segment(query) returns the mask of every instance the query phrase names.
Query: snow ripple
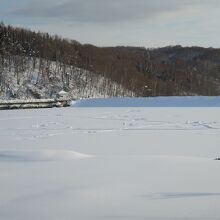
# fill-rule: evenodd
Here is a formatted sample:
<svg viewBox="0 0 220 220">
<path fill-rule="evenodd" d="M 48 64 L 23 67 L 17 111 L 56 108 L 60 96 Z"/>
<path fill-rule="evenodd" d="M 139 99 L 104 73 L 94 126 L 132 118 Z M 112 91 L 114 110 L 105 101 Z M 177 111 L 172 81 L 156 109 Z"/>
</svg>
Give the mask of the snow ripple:
<svg viewBox="0 0 220 220">
<path fill-rule="evenodd" d="M 220 193 L 206 192 L 169 192 L 165 193 L 157 193 L 146 195 L 143 197 L 150 199 L 178 199 L 185 198 L 202 197 L 219 196 L 220 196 Z"/>
<path fill-rule="evenodd" d="M 9 151 L 0 151 L 0 162 L 3 161 L 18 161 L 22 162 L 33 161 L 60 161 L 69 160 L 80 159 L 84 159 L 92 157 L 92 156 L 73 151 L 61 150 L 11 150 Z"/>
</svg>

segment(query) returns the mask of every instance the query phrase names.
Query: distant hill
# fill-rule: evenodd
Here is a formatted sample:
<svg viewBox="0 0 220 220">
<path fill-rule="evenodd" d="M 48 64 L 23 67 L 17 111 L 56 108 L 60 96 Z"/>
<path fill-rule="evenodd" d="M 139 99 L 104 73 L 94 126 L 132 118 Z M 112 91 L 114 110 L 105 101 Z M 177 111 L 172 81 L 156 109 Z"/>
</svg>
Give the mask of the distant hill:
<svg viewBox="0 0 220 220">
<path fill-rule="evenodd" d="M 59 90 L 63 90 L 69 91 L 72 96 L 83 97 L 126 96 L 164 96 L 205 95 L 209 96 L 220 95 L 220 49 L 193 47 L 169 46 L 169 47 L 154 49 L 148 49 L 136 47 L 104 47 L 102 48 L 86 44 L 83 45 L 76 41 L 62 38 L 57 36 L 51 36 L 46 33 L 35 32 L 28 30 L 5 25 L 1 22 L 0 27 L 0 98 L 40 97 L 44 98 L 54 96 Z"/>
</svg>

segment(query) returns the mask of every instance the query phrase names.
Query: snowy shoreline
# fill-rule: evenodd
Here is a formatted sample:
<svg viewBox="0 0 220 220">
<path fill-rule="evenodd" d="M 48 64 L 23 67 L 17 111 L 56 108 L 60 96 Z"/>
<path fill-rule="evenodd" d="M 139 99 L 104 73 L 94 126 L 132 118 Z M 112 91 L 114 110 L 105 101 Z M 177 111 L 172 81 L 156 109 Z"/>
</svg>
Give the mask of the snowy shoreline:
<svg viewBox="0 0 220 220">
<path fill-rule="evenodd" d="M 71 101 L 67 99 L 27 99 L 25 100 L 19 99 L 15 100 L 0 100 L 0 110 L 20 109 L 27 109 L 42 108 L 46 108 L 61 107 L 65 107 L 70 106 L 70 103 Z"/>
<path fill-rule="evenodd" d="M 41 108 L 66 107 L 70 106 L 73 107 L 220 107 L 220 96 L 174 96 L 170 97 L 139 97 L 135 98 L 127 97 L 122 97 L 100 98 L 89 98 L 72 100 L 52 99 L 42 99 L 12 100 L 0 100 L 0 110 L 10 109 Z"/>
</svg>

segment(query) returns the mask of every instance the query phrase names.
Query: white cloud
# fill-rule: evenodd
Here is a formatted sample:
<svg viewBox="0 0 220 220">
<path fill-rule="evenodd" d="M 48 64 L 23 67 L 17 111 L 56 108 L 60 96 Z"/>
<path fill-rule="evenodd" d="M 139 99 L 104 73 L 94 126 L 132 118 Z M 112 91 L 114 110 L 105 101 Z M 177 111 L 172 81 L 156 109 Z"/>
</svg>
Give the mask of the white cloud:
<svg viewBox="0 0 220 220">
<path fill-rule="evenodd" d="M 220 47 L 217 37 L 220 33 L 218 29 L 220 5 L 220 0 L 135 0 L 63 0 L 32 0 L 15 7 L 8 11 L 8 17 L 12 17 L 27 26 L 35 30 L 38 29 L 52 33 L 75 39 L 84 43 L 91 43 L 102 46 L 113 45 L 128 45 L 152 47 L 178 44 L 187 45 L 209 46 Z"/>
</svg>

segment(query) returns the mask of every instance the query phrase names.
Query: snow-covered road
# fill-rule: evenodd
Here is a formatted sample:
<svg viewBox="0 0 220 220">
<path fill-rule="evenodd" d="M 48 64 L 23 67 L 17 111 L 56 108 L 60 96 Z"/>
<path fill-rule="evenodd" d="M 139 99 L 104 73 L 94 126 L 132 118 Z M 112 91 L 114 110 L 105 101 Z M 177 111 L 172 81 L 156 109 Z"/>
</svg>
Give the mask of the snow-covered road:
<svg viewBox="0 0 220 220">
<path fill-rule="evenodd" d="M 213 160 L 220 155 L 220 108 L 133 108 L 71 108 L 0 111 L 0 219 L 5 220 L 73 220 L 111 220 L 130 219 L 134 220 L 145 219 L 153 220 L 166 219 L 220 219 L 220 174 L 220 161 Z"/>
</svg>

